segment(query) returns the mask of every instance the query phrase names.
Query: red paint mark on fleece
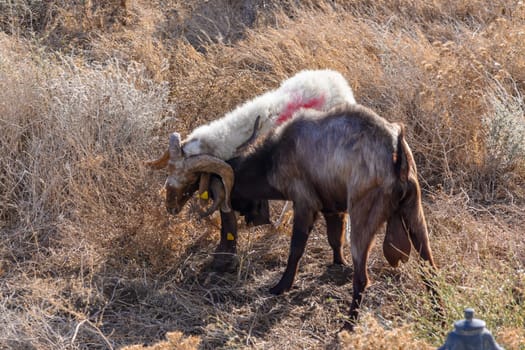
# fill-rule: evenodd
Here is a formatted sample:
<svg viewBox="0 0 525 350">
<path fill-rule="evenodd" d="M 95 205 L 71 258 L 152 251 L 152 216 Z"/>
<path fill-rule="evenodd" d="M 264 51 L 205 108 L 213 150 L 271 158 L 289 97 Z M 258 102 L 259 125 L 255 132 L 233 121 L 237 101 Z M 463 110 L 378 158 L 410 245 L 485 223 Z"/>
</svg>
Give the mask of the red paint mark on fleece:
<svg viewBox="0 0 525 350">
<path fill-rule="evenodd" d="M 298 109 L 303 108 L 321 109 L 325 102 L 325 98 L 322 94 L 321 96 L 310 99 L 305 101 L 303 101 L 298 98 L 293 99 L 292 101 L 288 103 L 282 112 L 277 119 L 276 124 L 279 125 L 283 123 L 292 117 L 292 116 Z"/>
</svg>

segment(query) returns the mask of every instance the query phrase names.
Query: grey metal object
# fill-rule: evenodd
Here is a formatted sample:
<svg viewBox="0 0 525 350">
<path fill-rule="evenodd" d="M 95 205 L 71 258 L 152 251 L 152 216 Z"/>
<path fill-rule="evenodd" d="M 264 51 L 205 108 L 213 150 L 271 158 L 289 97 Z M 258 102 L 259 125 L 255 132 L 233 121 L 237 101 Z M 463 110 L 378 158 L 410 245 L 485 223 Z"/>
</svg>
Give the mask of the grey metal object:
<svg viewBox="0 0 525 350">
<path fill-rule="evenodd" d="M 485 327 L 486 323 L 479 319 L 474 319 L 474 311 L 471 307 L 464 310 L 465 320 L 456 321 L 454 324 L 454 331 L 450 332 L 444 345 L 437 350 L 505 350 L 500 346 L 498 345 L 489 331 Z"/>
</svg>

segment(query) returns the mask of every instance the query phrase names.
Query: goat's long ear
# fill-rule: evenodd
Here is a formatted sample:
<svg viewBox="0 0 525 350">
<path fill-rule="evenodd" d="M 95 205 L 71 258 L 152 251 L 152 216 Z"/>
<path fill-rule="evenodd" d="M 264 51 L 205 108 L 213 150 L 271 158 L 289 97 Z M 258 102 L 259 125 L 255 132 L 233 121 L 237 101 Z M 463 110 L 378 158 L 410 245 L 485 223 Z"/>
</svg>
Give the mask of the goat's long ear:
<svg viewBox="0 0 525 350">
<path fill-rule="evenodd" d="M 204 207 L 207 203 L 209 199 L 209 194 L 210 180 L 211 174 L 209 173 L 202 173 L 200 177 L 198 193 L 201 207 Z"/>
<path fill-rule="evenodd" d="M 234 182 L 234 173 L 231 166 L 223 160 L 213 156 L 205 154 L 185 158 L 184 163 L 184 171 L 190 174 L 199 173 L 199 174 L 206 173 L 216 174 L 221 178 L 224 188 L 225 196 L 223 206 L 224 212 L 228 212 L 231 210 L 230 205 L 230 194 L 232 190 Z"/>
<path fill-rule="evenodd" d="M 407 175 L 406 189 L 399 209 L 404 227 L 408 232 L 411 243 L 422 259 L 429 262 L 431 266 L 435 266 L 429 242 L 428 234 L 428 230 L 421 200 L 421 191 L 417 176 L 417 169 L 410 148 L 404 139 L 401 143 L 404 157 L 407 163 L 407 167 L 406 177 Z M 403 175 L 405 166 L 402 164 L 400 173 Z"/>
<path fill-rule="evenodd" d="M 209 190 L 211 192 L 213 199 L 212 203 L 208 209 L 203 209 L 199 214 L 201 218 L 207 217 L 215 212 L 220 207 L 221 211 L 227 212 L 231 209 L 225 204 L 226 193 L 224 187 L 222 183 L 219 179 L 214 177 L 215 178 L 208 178 Z"/>
<path fill-rule="evenodd" d="M 169 150 L 166 150 L 162 156 L 159 159 L 150 161 L 146 161 L 145 164 L 146 165 L 154 169 L 161 169 L 167 166 L 170 156 Z"/>
<path fill-rule="evenodd" d="M 429 241 L 427 225 L 421 201 L 421 191 L 416 177 L 411 172 L 409 179 L 407 192 L 400 209 L 402 220 L 407 230 L 412 244 L 415 249 L 423 260 L 428 261 L 435 267 Z"/>
<path fill-rule="evenodd" d="M 386 259 L 392 267 L 397 267 L 400 261 L 404 263 L 408 261 L 411 249 L 411 243 L 406 229 L 402 220 L 400 212 L 396 211 L 388 220 L 387 222 L 385 238 L 383 244 L 383 252 Z"/>
</svg>

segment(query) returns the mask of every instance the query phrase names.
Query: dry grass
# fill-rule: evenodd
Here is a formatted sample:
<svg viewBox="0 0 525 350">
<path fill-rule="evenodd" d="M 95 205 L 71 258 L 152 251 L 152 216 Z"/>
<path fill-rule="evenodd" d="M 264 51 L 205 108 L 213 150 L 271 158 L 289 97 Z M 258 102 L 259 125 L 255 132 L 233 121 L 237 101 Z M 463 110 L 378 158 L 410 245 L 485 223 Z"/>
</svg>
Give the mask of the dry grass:
<svg viewBox="0 0 525 350">
<path fill-rule="evenodd" d="M 425 349 L 441 345 L 454 320 L 462 318 L 464 306 L 472 306 L 506 349 L 525 349 L 525 249 L 522 237 L 525 213 L 525 101 L 525 7 L 522 1 L 335 1 L 310 0 L 301 9 L 292 1 L 232 1 L 221 11 L 214 11 L 223 1 L 90 1 L 82 2 L 18 0 L 0 3 L 0 109 L 0 348 L 33 349 L 99 349 L 123 347 L 160 349 L 271 348 Z M 195 221 L 189 210 L 175 218 L 166 216 L 160 192 L 164 174 L 150 172 L 142 162 L 161 153 L 170 130 L 185 133 L 204 122 L 219 117 L 239 103 L 277 85 L 281 80 L 304 68 L 334 68 L 345 75 L 353 87 L 358 101 L 377 110 L 384 118 L 405 122 L 418 165 L 433 248 L 440 271 L 436 279 L 445 307 L 445 327 L 434 317 L 415 259 L 398 269 L 389 268 L 381 255 L 379 236 L 369 262 L 372 284 L 366 294 L 360 326 L 354 334 L 338 334 L 351 297 L 351 268 L 332 267 L 321 221 L 315 227 L 293 291 L 279 298 L 266 291 L 280 276 L 286 261 L 290 228 L 241 227 L 239 246 L 240 269 L 235 274 L 216 274 L 208 265 L 218 238 L 218 219 Z M 277 215 L 279 202 L 271 209 Z"/>
</svg>

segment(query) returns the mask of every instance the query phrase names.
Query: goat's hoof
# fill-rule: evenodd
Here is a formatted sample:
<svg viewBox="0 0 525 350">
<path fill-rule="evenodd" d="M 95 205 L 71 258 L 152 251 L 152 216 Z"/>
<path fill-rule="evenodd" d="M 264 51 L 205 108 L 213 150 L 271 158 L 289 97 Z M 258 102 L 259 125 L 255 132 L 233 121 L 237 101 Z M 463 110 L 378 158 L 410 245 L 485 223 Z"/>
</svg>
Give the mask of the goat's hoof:
<svg viewBox="0 0 525 350">
<path fill-rule="evenodd" d="M 333 265 L 337 266 L 341 266 L 344 267 L 349 266 L 349 265 L 345 259 L 341 259 L 339 260 L 335 260 L 333 261 Z"/>
<path fill-rule="evenodd" d="M 345 321 L 340 331 L 354 332 L 355 325 L 354 322 L 352 322 L 345 320 Z"/>
<path fill-rule="evenodd" d="M 284 287 L 279 284 L 277 284 L 277 285 L 269 289 L 269 292 L 274 295 L 280 295 L 284 293 L 290 289 L 291 288 L 288 288 Z"/>
<path fill-rule="evenodd" d="M 269 289 L 269 292 L 274 295 L 279 295 L 283 293 L 284 292 L 281 288 L 273 287 Z"/>
<path fill-rule="evenodd" d="M 232 253 L 226 253 L 216 252 L 213 256 L 213 260 L 211 265 L 213 270 L 220 272 L 234 272 L 237 270 L 239 263 L 237 255 Z"/>
</svg>

